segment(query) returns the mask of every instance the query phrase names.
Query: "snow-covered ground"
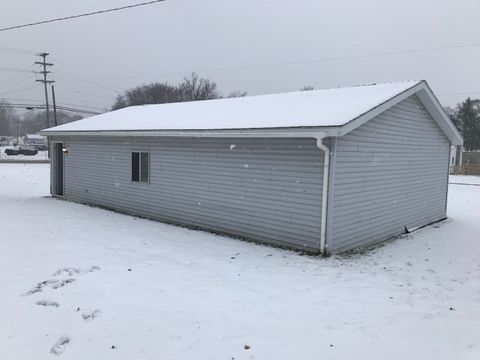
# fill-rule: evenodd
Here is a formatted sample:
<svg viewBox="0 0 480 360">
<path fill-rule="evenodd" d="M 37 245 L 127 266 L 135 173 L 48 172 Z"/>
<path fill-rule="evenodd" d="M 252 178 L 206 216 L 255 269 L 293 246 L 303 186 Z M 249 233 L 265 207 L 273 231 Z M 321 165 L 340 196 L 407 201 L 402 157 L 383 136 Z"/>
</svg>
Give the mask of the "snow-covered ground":
<svg viewBox="0 0 480 360">
<path fill-rule="evenodd" d="M 48 197 L 48 164 L 0 164 L 0 359 L 51 359 L 58 353 L 62 359 L 273 359 L 480 359 L 480 186 L 449 185 L 449 220 L 361 254 L 319 258 L 132 217 Z M 455 182 L 465 181 L 467 177 L 454 177 Z M 468 177 L 468 181 L 478 182 L 478 178 Z"/>
<path fill-rule="evenodd" d="M 13 146 L 0 146 L 0 160 L 48 160 L 48 151 L 40 151 L 35 155 L 31 156 L 21 155 L 8 156 L 10 155 L 5 154 L 5 149 L 9 148 L 13 148 Z"/>
<path fill-rule="evenodd" d="M 466 176 L 460 175 L 451 175 L 450 178 L 449 182 L 452 184 L 459 184 L 476 185 L 480 185 L 480 176 L 474 176 L 470 175 Z"/>
</svg>

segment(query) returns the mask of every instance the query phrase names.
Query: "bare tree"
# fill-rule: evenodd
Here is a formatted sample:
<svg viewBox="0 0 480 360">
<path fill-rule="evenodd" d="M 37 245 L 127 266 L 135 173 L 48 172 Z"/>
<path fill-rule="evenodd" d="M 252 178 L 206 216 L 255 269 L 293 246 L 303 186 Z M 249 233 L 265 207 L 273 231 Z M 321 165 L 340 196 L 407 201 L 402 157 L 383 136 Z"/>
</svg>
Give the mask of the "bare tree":
<svg viewBox="0 0 480 360">
<path fill-rule="evenodd" d="M 167 83 L 159 83 L 145 84 L 125 91 L 124 94 L 117 96 L 116 100 L 111 110 L 115 110 L 130 106 L 148 104 L 156 104 L 178 102 L 182 102 L 223 98 L 223 96 L 218 92 L 216 83 L 208 79 L 201 78 L 198 74 L 192 73 L 189 77 L 185 77 L 181 83 L 175 86 Z M 228 95 L 228 97 L 239 97 L 246 96 L 247 92 L 237 91 Z"/>
<path fill-rule="evenodd" d="M 128 104 L 128 99 L 127 101 L 126 96 L 125 94 L 123 95 L 118 95 L 115 100 L 115 102 L 112 107 L 112 110 L 116 110 L 130 106 Z"/>
<path fill-rule="evenodd" d="M 218 92 L 216 83 L 207 79 L 201 78 L 196 73 L 192 73 L 189 77 L 185 77 L 183 82 L 178 87 L 181 93 L 182 99 L 184 101 L 188 101 L 207 100 L 220 98 L 221 96 Z"/>
<path fill-rule="evenodd" d="M 116 100 L 111 110 L 115 110 L 129 106 L 148 104 L 154 104 L 176 102 L 182 100 L 181 92 L 178 88 L 167 83 L 153 83 L 151 84 L 138 86 L 134 88 L 125 91 L 124 95 L 119 95 Z"/>
<path fill-rule="evenodd" d="M 315 90 L 315 87 L 311 86 L 312 85 L 308 85 L 303 87 L 299 90 L 302 91 L 310 91 Z"/>
<path fill-rule="evenodd" d="M 0 136 L 11 136 L 15 135 L 16 131 L 16 123 L 18 120 L 18 116 L 15 111 L 7 101 L 0 100 Z"/>
<path fill-rule="evenodd" d="M 19 123 L 19 134 L 24 135 L 28 133 L 37 133 L 45 128 L 45 111 L 31 111 L 24 114 L 22 119 Z M 66 112 L 62 111 L 57 111 L 57 120 L 59 125 L 82 119 L 83 117 L 79 115 Z M 53 112 L 51 116 L 53 119 Z"/>
</svg>

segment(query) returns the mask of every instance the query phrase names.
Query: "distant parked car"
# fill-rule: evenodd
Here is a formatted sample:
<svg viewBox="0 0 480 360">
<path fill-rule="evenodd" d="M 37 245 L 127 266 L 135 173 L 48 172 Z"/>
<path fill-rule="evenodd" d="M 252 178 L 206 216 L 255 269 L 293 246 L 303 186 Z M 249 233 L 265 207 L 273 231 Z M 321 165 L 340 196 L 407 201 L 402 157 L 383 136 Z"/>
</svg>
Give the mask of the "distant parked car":
<svg viewBox="0 0 480 360">
<path fill-rule="evenodd" d="M 20 145 L 21 146 L 16 146 L 13 148 L 8 148 L 4 150 L 5 154 L 9 156 L 17 155 L 21 155 L 32 156 L 37 154 L 38 152 L 34 147 L 30 146 Z"/>
<path fill-rule="evenodd" d="M 36 150 L 41 151 L 46 151 L 48 150 L 48 146 L 44 144 L 35 144 L 37 145 L 33 145 Z"/>
</svg>

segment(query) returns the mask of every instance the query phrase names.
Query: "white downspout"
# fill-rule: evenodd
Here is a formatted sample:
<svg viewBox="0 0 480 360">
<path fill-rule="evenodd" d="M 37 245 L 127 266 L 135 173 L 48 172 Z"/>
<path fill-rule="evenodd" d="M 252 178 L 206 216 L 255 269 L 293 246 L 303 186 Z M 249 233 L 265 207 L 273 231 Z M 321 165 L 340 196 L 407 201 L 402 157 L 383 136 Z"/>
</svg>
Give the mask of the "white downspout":
<svg viewBox="0 0 480 360">
<path fill-rule="evenodd" d="M 324 158 L 323 181 L 322 201 L 321 218 L 321 229 L 320 250 L 321 254 L 325 255 L 326 243 L 326 234 L 327 218 L 328 196 L 330 157 L 330 149 L 324 145 L 322 141 L 326 136 L 326 134 L 322 134 L 321 136 L 316 137 L 317 141 L 317 147 L 324 152 Z"/>
</svg>

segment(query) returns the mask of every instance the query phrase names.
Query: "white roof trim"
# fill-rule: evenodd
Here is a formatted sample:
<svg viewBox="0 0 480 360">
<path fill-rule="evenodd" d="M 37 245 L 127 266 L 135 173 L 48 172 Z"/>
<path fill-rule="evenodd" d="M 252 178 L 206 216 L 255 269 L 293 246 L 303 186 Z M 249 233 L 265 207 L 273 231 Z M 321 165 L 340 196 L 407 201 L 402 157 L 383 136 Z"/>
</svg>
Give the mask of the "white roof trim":
<svg viewBox="0 0 480 360">
<path fill-rule="evenodd" d="M 240 138 L 244 137 L 249 138 L 256 137 L 263 138 L 267 137 L 290 138 L 323 138 L 329 136 L 334 132 L 334 128 L 318 127 L 313 128 L 292 128 L 266 129 L 214 130 L 164 130 L 126 131 L 122 130 L 116 131 L 52 131 L 48 131 L 48 136 L 97 136 L 148 137 L 207 137 Z"/>
<path fill-rule="evenodd" d="M 336 131 L 330 131 L 329 136 L 341 136 L 345 135 L 351 131 L 379 115 L 385 111 L 411 96 L 416 95 L 422 104 L 453 145 L 462 145 L 464 140 L 428 85 L 426 81 L 423 81 L 395 96 L 382 104 L 342 126 L 336 128 Z"/>
<path fill-rule="evenodd" d="M 421 83 L 423 86 L 421 90 L 416 93 L 417 96 L 431 116 L 435 120 L 446 136 L 450 141 L 452 145 L 463 145 L 463 139 L 461 135 L 442 106 L 437 98 L 431 89 L 426 82 Z"/>
</svg>

